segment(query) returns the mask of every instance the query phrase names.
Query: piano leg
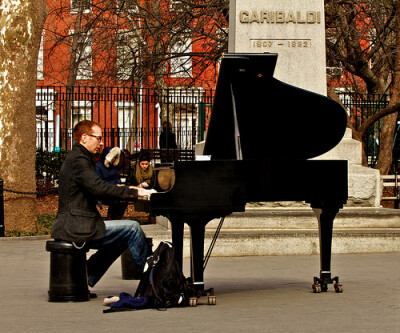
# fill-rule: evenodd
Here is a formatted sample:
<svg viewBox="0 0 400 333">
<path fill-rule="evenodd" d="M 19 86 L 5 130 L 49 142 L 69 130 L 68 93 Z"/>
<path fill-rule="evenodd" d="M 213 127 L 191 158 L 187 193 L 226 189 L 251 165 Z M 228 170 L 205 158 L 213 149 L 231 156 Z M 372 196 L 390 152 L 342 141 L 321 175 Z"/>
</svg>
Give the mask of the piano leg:
<svg viewBox="0 0 400 333">
<path fill-rule="evenodd" d="M 191 239 L 191 289 L 190 306 L 197 306 L 197 299 L 202 296 L 208 296 L 208 304 L 215 305 L 216 303 L 216 299 L 213 288 L 204 289 L 204 271 L 203 267 L 205 226 L 205 223 L 195 223 L 194 225 L 190 225 Z M 169 220 L 171 221 L 172 229 L 172 242 L 174 246 L 176 258 L 182 269 L 183 253 L 183 245 L 184 223 L 181 218 L 174 216 L 169 216 Z"/>
<path fill-rule="evenodd" d="M 214 288 L 205 289 L 204 286 L 204 246 L 205 228 L 205 224 L 201 223 L 196 223 L 190 226 L 191 236 L 191 274 L 193 293 L 191 298 L 191 302 L 195 302 L 193 304 L 197 304 L 197 299 L 202 296 L 208 296 L 208 305 L 216 305 L 216 297 L 214 292 Z M 190 302 L 190 306 L 197 306 L 192 304 Z"/>
<path fill-rule="evenodd" d="M 183 262 L 183 244 L 184 226 L 184 222 L 179 219 L 180 218 L 170 217 L 171 224 L 172 228 L 172 242 L 175 249 L 175 257 L 181 268 L 182 270 Z"/>
<path fill-rule="evenodd" d="M 319 209 L 313 207 L 313 210 L 317 216 L 319 225 L 320 258 L 320 277 L 314 277 L 313 291 L 317 293 L 322 292 L 326 292 L 329 284 L 334 284 L 335 292 L 342 292 L 343 288 L 339 283 L 339 279 L 337 276 L 333 278 L 331 276 L 331 257 L 332 241 L 333 225 L 334 219 L 340 208 L 340 207 L 332 205 L 333 206 L 324 206 Z"/>
<path fill-rule="evenodd" d="M 197 223 L 190 226 L 191 238 L 191 276 L 193 283 L 194 288 L 199 291 L 204 291 L 204 273 L 203 269 L 204 251 L 205 224 Z"/>
</svg>

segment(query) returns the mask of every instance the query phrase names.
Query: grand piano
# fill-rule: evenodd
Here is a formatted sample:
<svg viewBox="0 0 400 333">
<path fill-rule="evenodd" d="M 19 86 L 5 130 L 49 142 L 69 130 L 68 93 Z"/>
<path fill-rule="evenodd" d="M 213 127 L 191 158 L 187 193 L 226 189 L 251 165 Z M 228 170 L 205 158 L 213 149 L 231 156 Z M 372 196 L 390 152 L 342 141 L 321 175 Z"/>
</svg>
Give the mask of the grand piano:
<svg viewBox="0 0 400 333">
<path fill-rule="evenodd" d="M 201 293 L 204 289 L 203 271 L 205 226 L 210 220 L 224 217 L 232 213 L 245 211 L 246 203 L 273 201 L 307 201 L 315 211 L 319 222 L 320 256 L 320 276 L 314 277 L 313 292 L 327 291 L 328 284 L 334 284 L 336 292 L 343 291 L 338 278 L 331 275 L 331 248 L 333 221 L 339 210 L 347 200 L 347 160 L 319 160 L 311 159 L 332 149 L 343 137 L 346 126 L 346 114 L 341 106 L 329 98 L 283 83 L 273 77 L 278 54 L 239 54 L 227 53 L 222 59 L 210 121 L 204 148 L 204 155 L 210 156 L 210 160 L 185 161 L 174 161 L 172 168 L 174 183 L 169 190 L 151 195 L 148 210 L 155 215 L 168 217 L 172 227 L 172 238 L 178 261 L 182 266 L 184 223 L 190 225 L 191 241 L 191 277 L 195 288 Z"/>
</svg>

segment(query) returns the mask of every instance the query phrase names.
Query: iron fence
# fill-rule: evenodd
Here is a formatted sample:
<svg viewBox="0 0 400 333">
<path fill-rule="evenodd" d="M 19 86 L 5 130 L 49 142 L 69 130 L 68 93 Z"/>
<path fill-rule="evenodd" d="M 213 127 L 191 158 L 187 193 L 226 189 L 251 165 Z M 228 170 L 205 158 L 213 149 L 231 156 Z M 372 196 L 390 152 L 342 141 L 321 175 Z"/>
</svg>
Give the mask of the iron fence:
<svg viewBox="0 0 400 333">
<path fill-rule="evenodd" d="M 162 130 L 161 118 L 169 120 L 168 127 L 175 135 L 177 149 L 184 150 L 193 150 L 196 144 L 204 139 L 204 133 L 207 129 L 213 101 L 214 91 L 197 88 L 170 88 L 157 93 L 154 89 L 144 89 L 129 87 L 76 87 L 54 86 L 49 87 L 39 86 L 36 91 L 36 123 L 37 133 L 36 144 L 38 148 L 47 151 L 54 151 L 69 150 L 72 146 L 72 127 L 81 120 L 89 119 L 99 123 L 103 126 L 104 146 L 116 146 L 134 153 L 142 149 L 161 149 L 159 140 Z M 388 105 L 390 97 L 386 94 L 366 94 L 347 92 L 338 92 L 339 96 L 347 111 L 355 129 L 359 128 L 367 118 Z M 369 165 L 374 168 L 379 151 L 380 130 L 382 121 L 378 121 L 369 129 L 365 138 L 364 145 Z M 397 129 L 393 147 L 395 164 L 400 160 L 400 124 Z"/>
<path fill-rule="evenodd" d="M 338 95 L 347 111 L 354 128 L 357 129 L 363 124 L 365 120 L 382 109 L 388 106 L 390 99 L 389 94 L 366 94 L 350 92 L 339 92 Z M 365 151 L 368 161 L 368 165 L 371 167 L 375 167 L 379 153 L 379 145 L 381 132 L 381 128 L 383 119 L 381 119 L 368 129 L 363 142 Z M 395 139 L 393 143 L 393 162 L 396 166 L 399 162 L 399 149 L 400 128 L 397 124 Z"/>
<path fill-rule="evenodd" d="M 103 126 L 104 146 L 118 146 L 131 152 L 135 152 L 143 149 L 154 149 L 161 148 L 159 140 L 162 129 L 162 120 L 168 120 L 167 129 L 175 134 L 177 148 L 187 150 L 194 149 L 194 145 L 204 139 L 204 133 L 207 128 L 207 121 L 211 111 L 214 91 L 197 88 L 186 89 L 176 88 L 167 89 L 158 93 L 153 89 L 143 89 L 128 87 L 76 87 L 54 86 L 49 87 L 39 86 L 36 90 L 36 127 L 37 131 L 36 142 L 37 147 L 47 151 L 69 150 L 72 146 L 72 129 L 77 122 L 86 119 L 96 121 Z"/>
<path fill-rule="evenodd" d="M 349 92 L 339 92 L 338 94 L 350 117 L 352 123 L 355 129 L 357 129 L 362 125 L 364 121 L 377 112 L 382 109 L 389 105 L 389 94 L 368 94 Z"/>
</svg>

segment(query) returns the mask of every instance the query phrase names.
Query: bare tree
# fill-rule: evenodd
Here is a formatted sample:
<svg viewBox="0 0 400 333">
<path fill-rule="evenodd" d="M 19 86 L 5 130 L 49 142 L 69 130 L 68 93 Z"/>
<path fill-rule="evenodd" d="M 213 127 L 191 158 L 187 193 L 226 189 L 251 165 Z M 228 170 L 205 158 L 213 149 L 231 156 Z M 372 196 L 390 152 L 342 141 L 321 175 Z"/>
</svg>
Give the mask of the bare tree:
<svg viewBox="0 0 400 333">
<path fill-rule="evenodd" d="M 52 39 L 51 48 L 47 53 L 51 58 L 64 45 L 68 45 L 71 53 L 71 61 L 59 70 L 68 72 L 67 85 L 73 86 L 76 82 L 77 69 L 84 61 L 85 42 L 79 47 L 78 39 L 82 39 L 82 35 L 90 33 L 93 41 L 92 57 L 97 66 L 92 68 L 92 76 L 96 83 L 108 84 L 117 82 L 132 85 L 154 85 L 160 105 L 166 108 L 164 92 L 167 85 L 168 76 L 181 79 L 181 84 L 189 87 L 199 83 L 204 76 L 204 72 L 211 67 L 217 68 L 217 63 L 223 52 L 227 50 L 227 21 L 228 1 L 215 0 L 209 1 L 176 1 L 164 0 L 158 1 L 142 0 L 93 0 L 90 12 L 85 12 L 87 0 L 75 0 L 79 10 L 69 22 L 65 15 L 71 11 L 69 0 L 59 0 L 50 11 L 47 27 L 49 38 Z M 163 110 L 164 118 L 168 110 Z M 53 74 L 56 68 L 52 68 Z"/>
<path fill-rule="evenodd" d="M 353 137 L 362 141 L 369 126 L 378 120 L 384 118 L 382 128 L 380 144 L 380 152 L 376 168 L 380 170 L 381 174 L 386 174 L 389 170 L 392 163 L 392 145 L 397 116 L 397 112 L 400 110 L 399 97 L 400 92 L 395 84 L 398 73 L 397 65 L 400 42 L 397 37 L 398 31 L 398 1 L 390 0 L 382 0 L 342 1 L 326 0 L 325 4 L 327 32 L 327 55 L 328 61 L 339 63 L 348 74 L 345 81 L 348 85 L 349 90 L 377 94 L 382 94 L 388 92 L 391 86 L 391 99 L 389 107 L 380 111 L 365 121 L 361 127 L 356 129 L 348 122 L 349 127 L 353 128 Z M 364 153 L 363 162 L 366 166 L 366 157 Z"/>
</svg>

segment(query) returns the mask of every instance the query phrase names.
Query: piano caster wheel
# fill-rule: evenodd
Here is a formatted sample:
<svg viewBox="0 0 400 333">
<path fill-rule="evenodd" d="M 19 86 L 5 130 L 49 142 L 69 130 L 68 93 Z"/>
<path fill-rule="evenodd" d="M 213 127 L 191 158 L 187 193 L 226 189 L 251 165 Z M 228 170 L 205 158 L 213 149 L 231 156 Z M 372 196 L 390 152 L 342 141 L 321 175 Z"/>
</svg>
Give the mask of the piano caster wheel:
<svg viewBox="0 0 400 333">
<path fill-rule="evenodd" d="M 321 285 L 319 284 L 313 284 L 312 287 L 314 293 L 321 293 L 322 291 Z"/>
<path fill-rule="evenodd" d="M 196 307 L 198 303 L 198 298 L 196 297 L 190 297 L 189 302 L 189 306 L 192 307 Z"/>
<path fill-rule="evenodd" d="M 208 305 L 216 305 L 216 297 L 215 295 L 212 295 L 208 296 Z"/>
<path fill-rule="evenodd" d="M 343 285 L 336 283 L 334 284 L 335 292 L 338 293 L 342 293 L 343 291 Z"/>
</svg>

